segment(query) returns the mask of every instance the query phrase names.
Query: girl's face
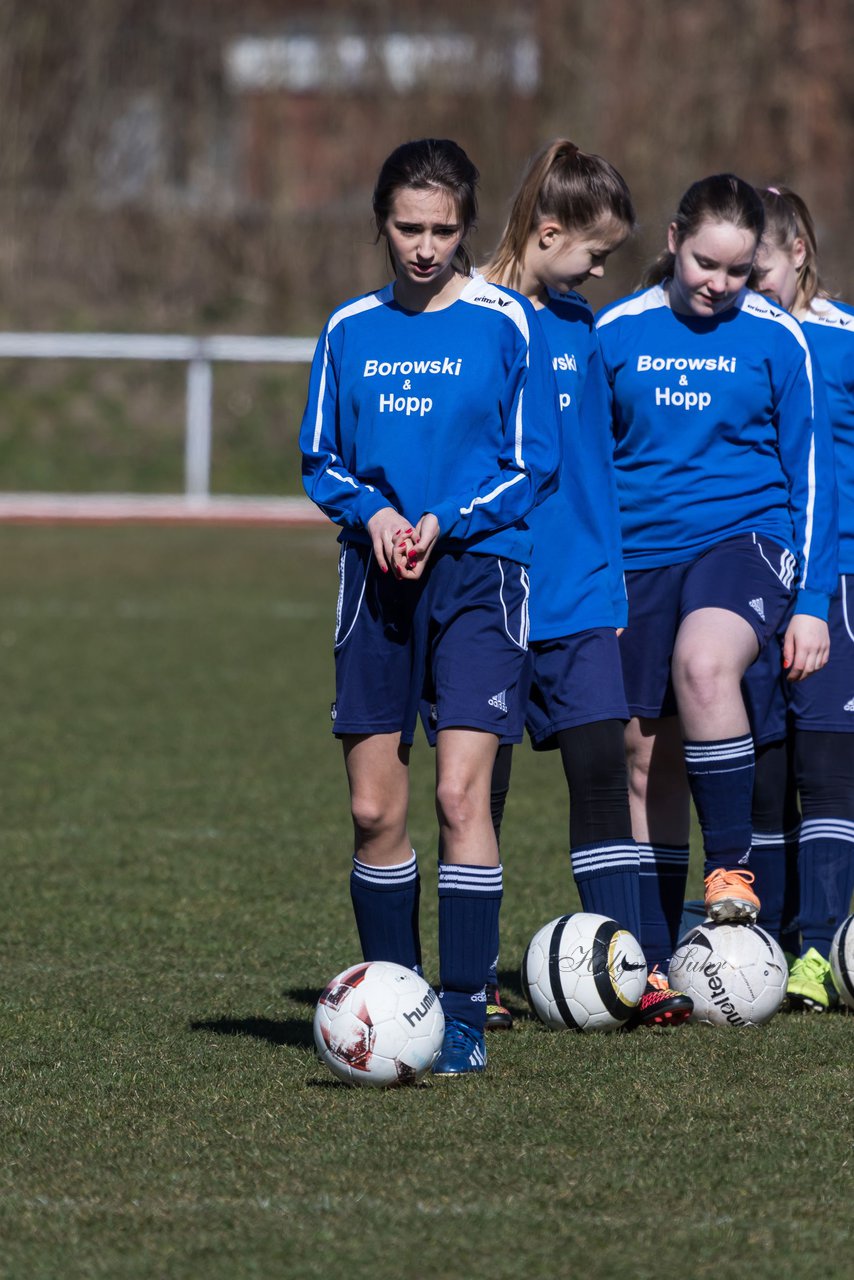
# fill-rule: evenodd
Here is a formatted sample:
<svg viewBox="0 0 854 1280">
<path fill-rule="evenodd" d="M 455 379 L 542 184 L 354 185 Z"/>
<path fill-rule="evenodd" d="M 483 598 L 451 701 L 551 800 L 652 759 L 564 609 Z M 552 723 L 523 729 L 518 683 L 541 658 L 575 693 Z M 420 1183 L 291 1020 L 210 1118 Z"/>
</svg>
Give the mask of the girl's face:
<svg viewBox="0 0 854 1280">
<path fill-rule="evenodd" d="M 610 218 L 603 218 L 597 225 L 585 231 L 565 230 L 555 223 L 546 221 L 540 226 L 538 233 L 542 251 L 537 260 L 537 274 L 541 285 L 561 293 L 575 289 L 589 278 L 603 278 L 608 256 L 622 245 L 628 234 L 627 229 Z"/>
<path fill-rule="evenodd" d="M 398 280 L 409 285 L 441 287 L 454 273 L 453 258 L 465 235 L 456 205 L 450 193 L 442 188 L 400 187 L 394 195 L 384 230 L 396 267 Z"/>
<path fill-rule="evenodd" d="M 756 234 L 728 222 L 708 221 L 700 225 L 696 233 L 678 242 L 676 225 L 671 223 L 668 233 L 668 246 L 675 259 L 673 275 L 669 293 L 671 309 L 683 314 L 708 318 L 726 310 L 733 305 L 750 275 L 757 246 Z"/>
<path fill-rule="evenodd" d="M 761 240 L 757 253 L 754 269 L 754 277 L 757 289 L 768 296 L 786 311 L 792 311 L 797 297 L 799 272 L 805 260 L 805 246 L 802 238 L 796 238 L 790 249 Z"/>
</svg>

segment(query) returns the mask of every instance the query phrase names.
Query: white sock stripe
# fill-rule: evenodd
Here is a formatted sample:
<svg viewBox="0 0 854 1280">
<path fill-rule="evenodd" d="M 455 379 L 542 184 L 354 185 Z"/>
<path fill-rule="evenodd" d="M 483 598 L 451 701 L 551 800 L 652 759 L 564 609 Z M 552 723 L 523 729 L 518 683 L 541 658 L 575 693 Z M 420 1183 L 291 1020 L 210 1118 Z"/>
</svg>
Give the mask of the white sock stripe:
<svg viewBox="0 0 854 1280">
<path fill-rule="evenodd" d="M 639 855 L 635 844 L 618 846 L 606 846 L 600 849 L 571 853 L 571 859 L 572 867 L 575 874 L 601 869 L 607 870 L 625 867 L 639 867 Z"/>
<path fill-rule="evenodd" d="M 752 844 L 756 847 L 778 845 L 791 843 L 797 839 L 800 831 L 800 824 L 784 832 L 762 833 L 754 831 Z"/>
<path fill-rule="evenodd" d="M 655 848 L 648 846 L 639 845 L 638 849 L 640 857 L 640 875 L 651 875 L 663 871 L 681 871 L 687 868 L 690 856 L 690 852 L 688 848 L 669 847 Z"/>
<path fill-rule="evenodd" d="M 754 755 L 754 745 L 752 737 L 729 743 L 696 744 L 683 743 L 684 757 L 687 763 L 700 763 L 738 759 Z"/>
<path fill-rule="evenodd" d="M 503 889 L 503 868 L 501 864 L 496 867 L 484 867 L 439 863 L 439 889 L 462 889 L 472 892 L 496 893 Z"/>
<path fill-rule="evenodd" d="M 599 873 L 615 873 L 623 871 L 630 871 L 638 874 L 640 870 L 640 864 L 638 859 L 627 858 L 622 860 L 612 859 L 607 862 L 578 864 L 574 862 L 572 866 L 573 873 L 576 878 L 589 876 Z"/>
<path fill-rule="evenodd" d="M 850 843 L 854 843 L 854 822 L 841 819 L 816 819 L 803 821 L 801 825 L 800 838 L 800 843 L 820 839 L 832 839 Z"/>
<path fill-rule="evenodd" d="M 415 854 L 407 862 L 388 866 L 373 866 L 363 863 L 354 854 L 353 859 L 353 872 L 357 878 L 366 882 L 386 885 L 407 883 L 417 877 L 417 864 Z"/>
</svg>

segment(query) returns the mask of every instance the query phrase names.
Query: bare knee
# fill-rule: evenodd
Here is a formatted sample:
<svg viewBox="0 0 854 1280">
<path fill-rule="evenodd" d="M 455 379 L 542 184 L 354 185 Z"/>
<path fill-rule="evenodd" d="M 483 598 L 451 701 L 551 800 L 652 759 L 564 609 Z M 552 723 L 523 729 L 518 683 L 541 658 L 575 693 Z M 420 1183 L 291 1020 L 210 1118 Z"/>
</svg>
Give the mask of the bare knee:
<svg viewBox="0 0 854 1280">
<path fill-rule="evenodd" d="M 680 705 L 687 697 L 694 705 L 712 706 L 719 702 L 725 689 L 738 686 L 741 676 L 727 664 L 718 652 L 689 649 L 685 651 L 674 653 L 672 661 L 672 673 L 674 688 Z"/>
<path fill-rule="evenodd" d="M 478 790 L 469 781 L 451 776 L 440 780 L 437 786 L 436 803 L 440 824 L 455 832 L 463 832 L 470 828 L 481 816 L 482 800 Z"/>
<path fill-rule="evenodd" d="M 351 795 L 351 815 L 359 844 L 398 839 L 406 827 L 406 810 L 393 799 L 368 789 L 363 791 L 355 792 Z"/>
</svg>

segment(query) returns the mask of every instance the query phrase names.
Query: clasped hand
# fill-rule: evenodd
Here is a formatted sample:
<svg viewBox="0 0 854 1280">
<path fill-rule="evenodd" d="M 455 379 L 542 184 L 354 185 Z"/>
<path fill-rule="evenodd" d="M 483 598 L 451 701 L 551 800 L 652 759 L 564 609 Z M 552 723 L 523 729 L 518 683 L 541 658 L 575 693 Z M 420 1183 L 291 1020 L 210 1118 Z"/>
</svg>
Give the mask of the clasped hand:
<svg viewBox="0 0 854 1280">
<path fill-rule="evenodd" d="M 385 507 L 371 516 L 367 526 L 372 542 L 374 555 L 382 572 L 393 572 L 398 579 L 414 581 L 421 577 L 440 533 L 438 521 L 432 513 L 426 513 L 414 527 L 392 507 Z"/>
</svg>

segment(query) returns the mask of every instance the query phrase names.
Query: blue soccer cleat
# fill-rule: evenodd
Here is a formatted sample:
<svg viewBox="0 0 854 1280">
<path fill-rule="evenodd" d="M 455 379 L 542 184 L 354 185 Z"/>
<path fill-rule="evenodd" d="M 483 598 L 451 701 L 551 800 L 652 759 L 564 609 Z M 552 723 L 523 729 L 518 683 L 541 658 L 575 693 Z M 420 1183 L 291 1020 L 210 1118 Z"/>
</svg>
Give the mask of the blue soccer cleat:
<svg viewBox="0 0 854 1280">
<path fill-rule="evenodd" d="M 454 1018 L 447 1018 L 443 1046 L 433 1068 L 433 1074 L 443 1076 L 457 1076 L 469 1073 L 481 1073 L 485 1068 L 487 1059 L 484 1033 L 468 1023 Z"/>
</svg>

